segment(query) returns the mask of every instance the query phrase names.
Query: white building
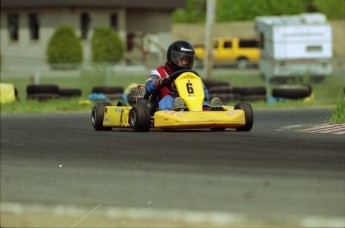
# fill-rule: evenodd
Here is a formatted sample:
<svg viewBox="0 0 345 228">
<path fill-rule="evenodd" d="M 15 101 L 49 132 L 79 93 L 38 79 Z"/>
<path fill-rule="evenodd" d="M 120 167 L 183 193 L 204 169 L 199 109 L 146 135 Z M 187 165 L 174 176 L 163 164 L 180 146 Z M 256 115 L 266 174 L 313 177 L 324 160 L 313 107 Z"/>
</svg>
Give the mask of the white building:
<svg viewBox="0 0 345 228">
<path fill-rule="evenodd" d="M 126 53 L 125 52 L 126 59 L 130 62 L 144 63 L 149 57 L 157 59 L 162 58 L 166 48 L 172 40 L 171 33 L 171 16 L 173 11 L 177 8 L 181 8 L 185 6 L 185 0 L 67 0 L 51 0 L 47 1 L 37 0 L 1 0 L 1 67 L 2 71 L 11 68 L 25 67 L 34 65 L 41 66 L 46 65 L 46 50 L 47 44 L 56 27 L 61 24 L 66 24 L 74 28 L 82 42 L 84 57 L 84 66 L 91 62 L 91 39 L 94 28 L 101 27 L 112 27 L 118 32 L 124 42 Z"/>
</svg>

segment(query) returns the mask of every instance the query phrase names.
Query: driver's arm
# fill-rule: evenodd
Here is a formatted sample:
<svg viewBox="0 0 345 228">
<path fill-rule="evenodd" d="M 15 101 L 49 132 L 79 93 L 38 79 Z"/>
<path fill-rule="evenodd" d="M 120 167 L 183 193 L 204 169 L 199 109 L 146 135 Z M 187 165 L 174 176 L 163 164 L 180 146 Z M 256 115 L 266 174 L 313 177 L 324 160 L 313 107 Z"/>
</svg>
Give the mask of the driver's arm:
<svg viewBox="0 0 345 228">
<path fill-rule="evenodd" d="M 156 85 L 160 78 L 160 77 L 161 76 L 152 74 L 150 75 L 149 75 L 146 81 L 145 86 L 145 91 L 150 93 L 153 94 L 159 93 L 158 92 L 159 90 L 159 86 Z"/>
</svg>

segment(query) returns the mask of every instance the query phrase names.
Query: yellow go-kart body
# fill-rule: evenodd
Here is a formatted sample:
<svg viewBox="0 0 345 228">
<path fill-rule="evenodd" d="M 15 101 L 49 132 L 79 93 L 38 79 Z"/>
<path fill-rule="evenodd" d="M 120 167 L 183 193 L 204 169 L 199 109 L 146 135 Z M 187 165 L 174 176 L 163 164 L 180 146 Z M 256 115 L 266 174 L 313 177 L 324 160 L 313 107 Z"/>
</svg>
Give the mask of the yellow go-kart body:
<svg viewBox="0 0 345 228">
<path fill-rule="evenodd" d="M 101 126 L 97 129 L 94 123 L 98 121 L 100 126 L 100 118 L 96 119 L 97 110 L 92 112 L 92 122 L 96 130 L 109 130 L 114 127 L 131 127 L 137 131 L 146 131 L 151 127 L 165 129 L 182 129 L 205 128 L 217 129 L 232 128 L 247 131 L 251 129 L 253 120 L 252 110 L 249 103 L 243 110 L 241 104 L 237 107 L 227 106 L 223 106 L 223 111 L 203 111 L 204 92 L 202 80 L 193 72 L 183 72 L 175 79 L 174 83 L 179 96 L 183 99 L 187 108 L 187 111 L 177 111 L 169 110 L 155 111 L 153 115 L 149 115 L 150 119 L 150 126 L 148 126 L 147 113 L 145 109 L 145 105 L 139 103 L 132 106 L 113 106 L 109 104 L 106 104 L 99 108 L 104 108 L 103 116 Z M 98 110 L 98 117 L 102 114 L 102 110 Z M 246 114 L 246 112 L 251 112 Z"/>
<path fill-rule="evenodd" d="M 162 111 L 156 112 L 154 116 L 154 127 L 159 128 L 173 129 L 190 128 L 236 128 L 244 125 L 245 121 L 244 110 L 239 110 L 229 109 L 225 111 L 210 111 L 204 112 L 200 111 L 196 112 L 190 112 Z"/>
</svg>

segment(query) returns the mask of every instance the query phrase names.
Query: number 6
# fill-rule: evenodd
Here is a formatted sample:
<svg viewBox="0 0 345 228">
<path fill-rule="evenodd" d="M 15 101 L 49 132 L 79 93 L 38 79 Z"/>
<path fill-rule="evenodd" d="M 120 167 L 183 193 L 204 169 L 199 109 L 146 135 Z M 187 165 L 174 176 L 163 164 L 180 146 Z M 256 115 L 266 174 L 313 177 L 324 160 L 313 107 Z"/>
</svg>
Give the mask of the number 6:
<svg viewBox="0 0 345 228">
<path fill-rule="evenodd" d="M 192 85 L 192 83 L 186 83 L 187 90 L 189 94 L 193 94 L 194 92 Z"/>
</svg>

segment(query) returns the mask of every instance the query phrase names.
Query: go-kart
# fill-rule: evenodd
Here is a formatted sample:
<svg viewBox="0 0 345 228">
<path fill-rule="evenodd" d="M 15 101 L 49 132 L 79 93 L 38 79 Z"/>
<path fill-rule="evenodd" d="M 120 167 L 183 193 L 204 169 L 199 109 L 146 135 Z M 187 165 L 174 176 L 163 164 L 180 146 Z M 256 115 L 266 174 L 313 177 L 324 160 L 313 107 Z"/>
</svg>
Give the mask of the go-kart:
<svg viewBox="0 0 345 228">
<path fill-rule="evenodd" d="M 176 93 L 184 100 L 186 107 L 185 111 L 163 110 L 157 110 L 157 102 L 153 99 L 151 94 L 145 93 L 145 89 L 143 85 L 139 85 L 131 89 L 128 93 L 128 105 L 118 101 L 117 105 L 113 105 L 109 102 L 97 102 L 92 109 L 91 116 L 91 121 L 95 130 L 104 131 L 114 128 L 133 128 L 134 131 L 141 132 L 148 132 L 150 128 L 167 129 L 191 129 L 208 128 L 212 130 L 223 130 L 227 128 L 234 128 L 238 131 L 251 131 L 253 124 L 253 111 L 250 103 L 238 103 L 234 106 L 223 106 L 219 109 L 215 111 L 211 109 L 204 111 L 203 107 L 204 93 L 202 80 L 196 72 L 192 70 L 180 70 L 169 76 L 175 86 L 167 86 L 171 91 Z"/>
</svg>

